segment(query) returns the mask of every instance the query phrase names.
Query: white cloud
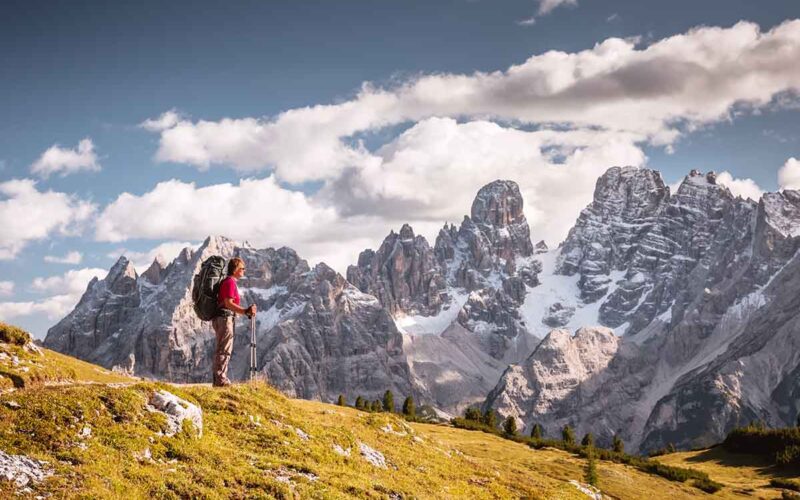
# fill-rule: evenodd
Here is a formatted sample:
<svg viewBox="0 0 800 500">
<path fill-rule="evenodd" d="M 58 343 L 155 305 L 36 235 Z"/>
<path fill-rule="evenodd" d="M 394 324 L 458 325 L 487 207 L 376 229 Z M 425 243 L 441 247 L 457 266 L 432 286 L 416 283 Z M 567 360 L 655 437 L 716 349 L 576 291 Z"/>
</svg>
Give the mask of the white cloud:
<svg viewBox="0 0 800 500">
<path fill-rule="evenodd" d="M 0 281 L 0 296 L 7 296 L 11 295 L 14 289 L 15 284 L 11 281 Z"/>
<path fill-rule="evenodd" d="M 620 17 L 618 13 L 614 13 L 612 14 L 606 18 L 606 21 L 610 23 L 616 21 L 620 19 Z"/>
<path fill-rule="evenodd" d="M 159 132 L 173 127 L 180 121 L 180 117 L 178 113 L 174 108 L 162 114 L 158 119 L 147 119 L 139 125 L 146 130 L 154 132 Z"/>
<path fill-rule="evenodd" d="M 780 190 L 788 189 L 792 189 L 796 190 L 800 189 L 800 160 L 799 160 L 791 156 L 780 169 L 778 173 L 778 182 Z"/>
<path fill-rule="evenodd" d="M 144 272 L 152 263 L 159 256 L 168 264 L 174 260 L 183 249 L 187 247 L 194 248 L 198 246 L 196 243 L 188 242 L 169 241 L 161 244 L 147 251 L 143 252 L 132 251 L 124 248 L 120 248 L 108 254 L 108 256 L 116 260 L 122 255 L 125 255 L 133 264 L 138 273 Z"/>
<path fill-rule="evenodd" d="M 219 163 L 246 172 L 272 169 L 280 180 L 292 183 L 337 178 L 347 170 L 372 168 L 379 160 L 358 141 L 359 135 L 397 124 L 414 123 L 435 116 L 549 126 L 556 123 L 567 128 L 588 128 L 632 134 L 653 145 L 670 145 L 684 132 L 708 123 L 730 119 L 737 108 L 757 109 L 769 105 L 777 97 L 800 87 L 800 20 L 793 20 L 762 33 L 756 23 L 741 22 L 729 28 L 701 27 L 639 48 L 637 39 L 610 38 L 589 49 L 572 53 L 552 51 L 537 55 L 504 71 L 424 75 L 385 89 L 365 83 L 353 99 L 339 103 L 292 109 L 271 118 L 226 118 L 216 121 L 179 119 L 173 110 L 142 125 L 159 132 L 161 138 L 155 160 L 188 163 L 204 169 Z"/>
<path fill-rule="evenodd" d="M 561 6 L 577 6 L 577 0 L 538 0 L 539 4 L 539 8 L 538 11 L 540 15 L 544 15 L 549 13 L 553 10 Z"/>
<path fill-rule="evenodd" d="M 86 138 L 81 140 L 75 149 L 63 148 L 56 144 L 47 149 L 30 167 L 31 174 L 46 178 L 55 173 L 59 173 L 63 176 L 84 170 L 89 171 L 99 171 L 101 168 L 94 150 L 94 146 L 90 138 Z"/>
<path fill-rule="evenodd" d="M 28 179 L 16 179 L 0 183 L 0 228 L 0 260 L 14 258 L 29 242 L 46 238 L 55 233 L 66 235 L 78 234 L 83 224 L 93 215 L 95 208 L 93 204 L 63 193 L 51 191 L 42 192 L 37 190 L 35 181 Z"/>
<path fill-rule="evenodd" d="M 46 296 L 38 300 L 11 302 L 0 302 L 0 317 L 10 319 L 29 316 L 43 315 L 48 319 L 53 321 L 61 319 L 73 309 L 80 299 L 90 281 L 94 277 L 101 279 L 107 274 L 106 270 L 94 268 L 85 268 L 76 270 L 71 270 L 61 275 L 35 278 L 31 285 L 31 289 Z"/>
<path fill-rule="evenodd" d="M 356 260 L 358 252 L 368 247 L 375 248 L 389 231 L 407 222 L 433 242 L 444 221 L 458 222 L 469 212 L 473 196 L 482 185 L 498 178 L 510 178 L 520 184 L 535 237 L 559 242 L 582 208 L 590 201 L 596 178 L 610 165 L 642 165 L 646 159 L 633 134 L 587 130 L 549 131 L 522 131 L 485 121 L 459 123 L 449 118 L 426 118 L 375 152 L 371 166 L 349 170 L 312 196 L 279 186 L 273 177 L 243 180 L 238 185 L 224 184 L 201 187 L 175 180 L 161 183 L 143 195 L 122 194 L 102 211 L 96 224 L 96 238 L 105 241 L 122 241 L 132 238 L 178 238 L 197 241 L 211 234 L 221 234 L 259 246 L 290 246 L 312 262 L 323 260 L 341 271 Z M 148 265 L 153 251 L 145 257 Z"/>
<path fill-rule="evenodd" d="M 585 130 L 553 131 L 522 131 L 485 121 L 460 124 L 450 118 L 431 118 L 417 124 L 377 151 L 381 161 L 371 167 L 355 171 L 323 189 L 320 195 L 333 204 L 345 215 L 379 215 L 396 225 L 402 222 L 430 222 L 439 227 L 443 221 L 458 222 L 469 210 L 477 190 L 485 184 L 499 178 L 515 180 L 520 186 L 533 237 L 555 243 L 560 242 L 584 206 L 590 202 L 597 177 L 612 165 L 643 165 L 646 159 L 642 150 L 635 144 L 636 136 Z M 441 186 L 447 186 L 446 195 Z"/>
<path fill-rule="evenodd" d="M 48 255 L 44 257 L 44 261 L 49 263 L 70 264 L 74 265 L 79 264 L 82 260 L 82 254 L 77 251 L 69 251 L 65 256 L 60 256 Z"/>
<path fill-rule="evenodd" d="M 516 24 L 522 26 L 532 26 L 536 24 L 536 20 L 535 17 L 530 17 L 517 21 Z"/>
<path fill-rule="evenodd" d="M 740 179 L 734 178 L 730 172 L 724 171 L 716 175 L 716 180 L 718 184 L 726 186 L 735 196 L 740 196 L 745 199 L 749 198 L 754 201 L 758 201 L 764 192 L 753 179 L 747 178 Z"/>
<path fill-rule="evenodd" d="M 258 246 L 289 246 L 299 251 L 302 257 L 314 261 L 325 257 L 327 262 L 341 270 L 355 259 L 357 253 L 344 256 L 348 251 L 355 251 L 349 242 L 371 243 L 373 238 L 365 239 L 364 234 L 376 236 L 389 229 L 376 218 L 355 217 L 346 221 L 354 225 L 344 227 L 334 208 L 317 203 L 303 193 L 282 188 L 271 175 L 263 179 L 243 179 L 236 185 L 226 183 L 202 187 L 176 180 L 161 182 L 150 191 L 141 195 L 124 193 L 102 211 L 96 222 L 96 238 L 101 241 L 120 242 L 131 238 L 162 239 L 172 238 L 193 241 L 201 240 L 212 234 L 220 234 Z"/>
</svg>

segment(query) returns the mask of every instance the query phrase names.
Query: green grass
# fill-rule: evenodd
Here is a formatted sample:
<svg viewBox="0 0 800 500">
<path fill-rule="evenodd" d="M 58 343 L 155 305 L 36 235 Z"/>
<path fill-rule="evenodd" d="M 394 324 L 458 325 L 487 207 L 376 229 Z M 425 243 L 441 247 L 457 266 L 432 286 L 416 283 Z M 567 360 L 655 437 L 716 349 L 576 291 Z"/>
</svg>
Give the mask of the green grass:
<svg viewBox="0 0 800 500">
<path fill-rule="evenodd" d="M 41 353 L 36 352 L 27 346 L 14 343 L 0 343 L 0 393 L 4 390 L 27 388 L 44 385 L 51 385 L 67 383 L 133 383 L 136 379 L 104 369 L 96 365 L 84 362 L 68 356 L 45 349 L 40 349 Z"/>
<path fill-rule="evenodd" d="M 262 381 L 220 389 L 201 384 L 179 385 L 140 381 L 44 349 L 41 354 L 8 343 L 0 345 L 0 351 L 19 357 L 16 366 L 0 365 L 0 369 L 19 379 L 3 378 L 16 383 L 0 394 L 0 450 L 46 461 L 55 475 L 34 486 L 32 495 L 49 495 L 53 498 L 409 498 L 560 498 L 585 498 L 569 481 L 584 481 L 586 462 L 579 450 L 557 450 L 542 440 L 535 449 L 520 435 L 508 440 L 495 434 L 458 429 L 448 425 L 407 422 L 400 414 L 372 413 L 311 401 L 289 399 Z M 673 482 L 624 463 L 603 459 L 599 450 L 596 468 L 598 482 L 604 494 L 615 498 L 682 499 L 707 495 L 690 482 Z M 203 408 L 203 437 L 187 426 L 174 437 L 165 437 L 166 417 L 147 410 L 148 399 L 161 388 Z M 363 443 L 385 455 L 388 468 L 374 467 L 359 454 L 359 443 Z M 0 479 L 0 499 L 15 495 L 15 485 Z M 737 493 L 726 485 L 715 497 L 736 499 Z M 348 457 L 336 454 L 335 445 L 351 452 Z"/>
<path fill-rule="evenodd" d="M 31 341 L 31 337 L 29 333 L 18 327 L 2 322 L 0 322 L 0 343 L 7 343 L 21 346 Z"/>
</svg>

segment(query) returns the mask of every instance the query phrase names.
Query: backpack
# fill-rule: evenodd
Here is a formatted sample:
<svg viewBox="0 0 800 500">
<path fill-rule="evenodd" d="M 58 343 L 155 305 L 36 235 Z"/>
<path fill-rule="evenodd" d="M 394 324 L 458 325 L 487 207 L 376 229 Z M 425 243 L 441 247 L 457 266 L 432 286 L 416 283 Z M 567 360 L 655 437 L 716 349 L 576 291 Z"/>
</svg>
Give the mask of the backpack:
<svg viewBox="0 0 800 500">
<path fill-rule="evenodd" d="M 226 276 L 225 270 L 226 260 L 217 254 L 206 259 L 201 265 L 200 271 L 195 275 L 193 280 L 192 297 L 194 310 L 198 317 L 203 321 L 209 321 L 216 317 L 221 315 L 222 311 L 218 304 L 218 295 L 221 282 Z"/>
</svg>

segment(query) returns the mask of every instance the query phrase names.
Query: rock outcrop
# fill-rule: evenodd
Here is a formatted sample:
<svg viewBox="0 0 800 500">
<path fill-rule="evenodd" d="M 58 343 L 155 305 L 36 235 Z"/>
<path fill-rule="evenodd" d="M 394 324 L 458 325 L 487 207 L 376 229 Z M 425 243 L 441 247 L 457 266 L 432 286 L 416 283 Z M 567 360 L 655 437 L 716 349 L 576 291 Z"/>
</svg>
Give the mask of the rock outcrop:
<svg viewBox="0 0 800 500">
<path fill-rule="evenodd" d="M 691 172 L 672 196 L 656 171 L 614 167 L 598 180 L 594 201 L 583 211 L 556 258 L 556 274 L 544 279 L 574 279 L 581 298 L 573 315 L 626 333 L 611 350 L 612 342 L 594 345 L 579 334 L 567 342 L 563 332 L 553 331 L 524 363 L 510 367 L 484 403 L 504 416 L 512 415 L 528 428 L 536 422 L 553 431 L 568 422 L 580 433 L 592 431 L 602 444 L 608 444 L 614 434 L 620 434 L 631 449 L 650 450 L 672 443 L 680 447 L 704 446 L 720 441 L 731 428 L 759 418 L 771 425 L 791 425 L 800 407 L 795 379 L 800 370 L 800 310 L 797 303 L 800 290 L 800 192 L 766 193 L 758 203 L 735 197 L 710 174 Z M 576 350 L 575 343 L 594 353 L 592 370 Z M 546 322 L 564 323 L 557 313 L 562 307 L 549 307 Z"/>
<path fill-rule="evenodd" d="M 48 347 L 111 368 L 127 369 L 138 375 L 182 382 L 210 380 L 211 355 L 216 341 L 209 323 L 201 322 L 193 312 L 191 298 L 191 281 L 203 260 L 215 253 L 229 259 L 237 254 L 246 262 L 247 276 L 239 282 L 242 302 L 258 304 L 257 331 L 259 367 L 273 384 L 294 396 L 315 399 L 333 400 L 341 392 L 358 392 L 370 397 L 379 397 L 387 388 L 399 395 L 412 395 L 409 371 L 402 352 L 402 338 L 389 314 L 374 297 L 362 293 L 323 263 L 312 269 L 291 249 L 257 249 L 220 237 L 210 237 L 196 250 L 184 249 L 174 261 L 156 273 L 160 265 L 156 263 L 141 277 L 126 258 L 122 256 L 103 280 L 93 280 L 76 308 L 49 331 L 44 343 Z M 234 343 L 234 352 L 229 371 L 233 379 L 245 379 L 249 364 L 249 334 L 246 321 L 238 322 Z"/>
<path fill-rule="evenodd" d="M 469 216 L 465 216 L 460 226 L 447 224 L 440 230 L 433 248 L 407 224 L 398 233 L 390 232 L 377 251 L 366 250 L 360 254 L 357 265 L 348 267 L 348 279 L 362 291 L 376 296 L 393 317 L 405 336 L 406 353 L 417 386 L 437 407 L 458 413 L 468 404 L 482 400 L 497 380 L 506 364 L 524 359 L 538 342 L 538 338 L 530 334 L 519 312 L 529 288 L 536 286 L 541 264 L 535 260 L 529 227 L 523 211 L 523 200 L 517 184 L 512 181 L 498 180 L 481 188 L 474 199 Z M 546 245 L 541 241 L 537 250 L 546 252 Z"/>
</svg>

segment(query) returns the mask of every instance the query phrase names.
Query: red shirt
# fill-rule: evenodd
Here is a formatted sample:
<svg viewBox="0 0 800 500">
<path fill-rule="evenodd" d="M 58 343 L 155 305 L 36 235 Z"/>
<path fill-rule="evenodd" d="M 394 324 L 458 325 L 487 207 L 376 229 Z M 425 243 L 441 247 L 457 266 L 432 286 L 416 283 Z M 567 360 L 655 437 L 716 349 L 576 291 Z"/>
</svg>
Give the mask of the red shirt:
<svg viewBox="0 0 800 500">
<path fill-rule="evenodd" d="M 218 304 L 224 307 L 225 299 L 232 298 L 234 303 L 238 305 L 240 304 L 240 299 L 236 279 L 232 277 L 227 277 L 221 283 L 218 296 Z"/>
</svg>

